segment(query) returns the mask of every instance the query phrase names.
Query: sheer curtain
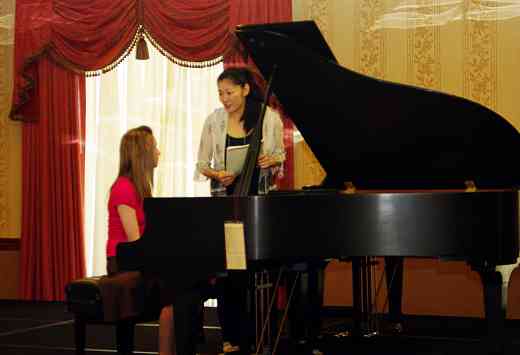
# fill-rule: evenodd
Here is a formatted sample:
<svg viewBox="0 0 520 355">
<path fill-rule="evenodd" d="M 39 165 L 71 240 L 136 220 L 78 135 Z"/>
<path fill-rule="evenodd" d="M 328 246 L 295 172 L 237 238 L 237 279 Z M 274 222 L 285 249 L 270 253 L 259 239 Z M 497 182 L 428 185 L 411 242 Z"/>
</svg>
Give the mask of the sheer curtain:
<svg viewBox="0 0 520 355">
<path fill-rule="evenodd" d="M 142 61 L 136 60 L 134 52 L 114 70 L 100 76 L 88 78 L 86 82 L 86 154 L 85 177 L 85 243 L 87 275 L 100 275 L 106 273 L 106 257 L 105 246 L 107 235 L 107 204 L 110 187 L 118 172 L 118 157 L 119 141 L 124 132 L 130 128 L 145 124 L 152 128 L 157 139 L 161 153 L 159 165 L 155 172 L 154 183 L 154 196 L 202 196 L 209 195 L 209 187 L 207 183 L 193 182 L 193 175 L 200 134 L 206 116 L 219 106 L 216 79 L 223 69 L 222 64 L 202 69 L 180 67 L 174 64 L 149 45 L 150 59 Z"/>
</svg>

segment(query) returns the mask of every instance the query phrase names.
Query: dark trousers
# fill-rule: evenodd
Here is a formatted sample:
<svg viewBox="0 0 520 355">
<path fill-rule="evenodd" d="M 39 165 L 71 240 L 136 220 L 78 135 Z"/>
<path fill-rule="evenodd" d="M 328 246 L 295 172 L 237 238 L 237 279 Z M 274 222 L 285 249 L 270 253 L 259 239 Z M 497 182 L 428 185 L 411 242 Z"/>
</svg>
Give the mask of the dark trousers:
<svg viewBox="0 0 520 355">
<path fill-rule="evenodd" d="M 235 345 L 245 344 L 249 340 L 250 332 L 248 301 L 249 294 L 248 290 L 249 282 L 249 273 L 246 271 L 231 271 L 225 276 L 217 277 L 214 284 L 208 284 L 204 291 L 203 296 L 204 299 L 217 298 L 217 312 L 218 318 L 222 331 L 222 337 L 224 342 L 229 342 Z"/>
</svg>

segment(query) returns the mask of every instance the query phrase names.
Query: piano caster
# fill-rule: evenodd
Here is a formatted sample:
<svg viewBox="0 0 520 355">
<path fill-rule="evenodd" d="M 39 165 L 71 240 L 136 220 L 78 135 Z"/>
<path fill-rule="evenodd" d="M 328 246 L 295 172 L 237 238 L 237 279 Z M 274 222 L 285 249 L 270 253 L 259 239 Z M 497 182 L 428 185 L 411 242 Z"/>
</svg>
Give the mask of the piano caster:
<svg viewBox="0 0 520 355">
<path fill-rule="evenodd" d="M 367 321 L 369 322 L 362 322 L 360 326 L 359 333 L 359 337 L 365 339 L 369 339 L 374 337 L 380 335 L 379 327 L 374 325 L 375 324 L 371 321 Z"/>
<path fill-rule="evenodd" d="M 362 337 L 366 339 L 368 339 L 379 335 L 379 332 L 376 330 L 367 330 L 367 331 L 362 333 Z"/>
<path fill-rule="evenodd" d="M 321 355 L 325 354 L 319 349 L 319 342 L 321 341 L 321 337 L 320 339 L 315 339 L 314 341 L 310 341 L 306 339 L 304 339 L 297 341 L 293 341 L 291 348 L 289 352 L 290 354 L 305 355 Z M 339 337 L 336 333 L 335 337 Z"/>
<path fill-rule="evenodd" d="M 339 338 L 341 339 L 355 337 L 363 339 L 367 339 L 380 335 L 380 333 L 378 330 L 361 327 L 357 332 L 355 332 L 348 330 L 338 332 L 332 335 L 335 338 Z"/>
<path fill-rule="evenodd" d="M 403 324 L 400 322 L 390 322 L 387 327 L 387 330 L 389 334 L 396 335 L 403 333 L 404 327 L 403 329 Z"/>
<path fill-rule="evenodd" d="M 333 335 L 334 337 L 339 338 L 346 338 L 352 336 L 352 333 L 349 331 L 343 331 L 338 333 L 337 333 Z"/>
</svg>

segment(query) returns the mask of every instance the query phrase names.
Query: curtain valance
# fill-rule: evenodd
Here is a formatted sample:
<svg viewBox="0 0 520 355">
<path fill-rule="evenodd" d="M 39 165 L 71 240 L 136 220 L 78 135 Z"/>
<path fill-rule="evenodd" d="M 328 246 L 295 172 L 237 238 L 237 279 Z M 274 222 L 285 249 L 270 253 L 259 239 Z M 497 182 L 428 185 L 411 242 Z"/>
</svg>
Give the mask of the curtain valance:
<svg viewBox="0 0 520 355">
<path fill-rule="evenodd" d="M 230 6 L 234 0 L 40 0 L 17 0 L 16 7 L 15 51 L 15 81 L 11 118 L 23 120 L 34 120 L 38 118 L 37 100 L 29 100 L 37 95 L 34 83 L 35 77 L 34 64 L 42 55 L 46 55 L 66 68 L 78 72 L 103 72 L 111 69 L 128 55 L 141 37 L 146 36 L 164 54 L 171 59 L 176 58 L 181 61 L 190 62 L 192 66 L 205 66 L 213 64 L 230 46 Z"/>
<path fill-rule="evenodd" d="M 240 62 L 241 58 L 232 52 L 238 48 L 231 31 L 237 24 L 291 21 L 291 0 L 73 0 L 16 0 L 15 53 L 15 73 L 11 119 L 34 121 L 39 118 L 39 108 L 37 87 L 34 83 L 37 77 L 36 63 L 44 55 L 69 70 L 82 73 L 101 73 L 111 69 L 124 59 L 144 36 L 165 55 L 179 64 L 200 67 L 216 64 L 225 53 L 229 62 Z"/>
</svg>

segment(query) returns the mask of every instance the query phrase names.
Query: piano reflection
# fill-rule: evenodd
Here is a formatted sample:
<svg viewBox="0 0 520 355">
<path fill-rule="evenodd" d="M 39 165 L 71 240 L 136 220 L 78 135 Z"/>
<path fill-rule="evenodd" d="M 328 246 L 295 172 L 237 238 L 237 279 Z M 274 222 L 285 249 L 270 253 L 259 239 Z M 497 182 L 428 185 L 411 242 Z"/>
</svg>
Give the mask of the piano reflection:
<svg viewBox="0 0 520 355">
<path fill-rule="evenodd" d="M 216 272 L 225 270 L 224 221 L 237 218 L 244 223 L 247 264 L 252 270 L 259 264 L 290 264 L 300 261 L 333 258 L 344 259 L 377 256 L 450 258 L 464 261 L 480 274 L 484 289 L 485 311 L 489 334 L 485 340 L 491 351 L 501 352 L 505 312 L 502 303 L 502 278 L 495 266 L 515 263 L 519 254 L 518 211 L 518 187 L 520 180 L 520 169 L 516 156 L 520 150 L 520 135 L 504 118 L 483 106 L 460 97 L 376 79 L 352 71 L 338 64 L 313 21 L 277 24 L 240 26 L 236 34 L 265 78 L 269 78 L 272 90 L 300 131 L 328 175 L 320 190 L 258 196 L 246 195 L 212 198 L 149 198 L 144 203 L 147 221 L 145 233 L 139 241 L 123 245 L 117 250 L 120 269 L 139 269 L 156 274 L 179 290 L 187 289 Z M 182 309 L 182 299 L 174 302 L 177 323 L 177 309 Z M 350 193 L 343 193 L 347 184 Z M 199 221 L 202 212 L 205 223 Z"/>
</svg>

